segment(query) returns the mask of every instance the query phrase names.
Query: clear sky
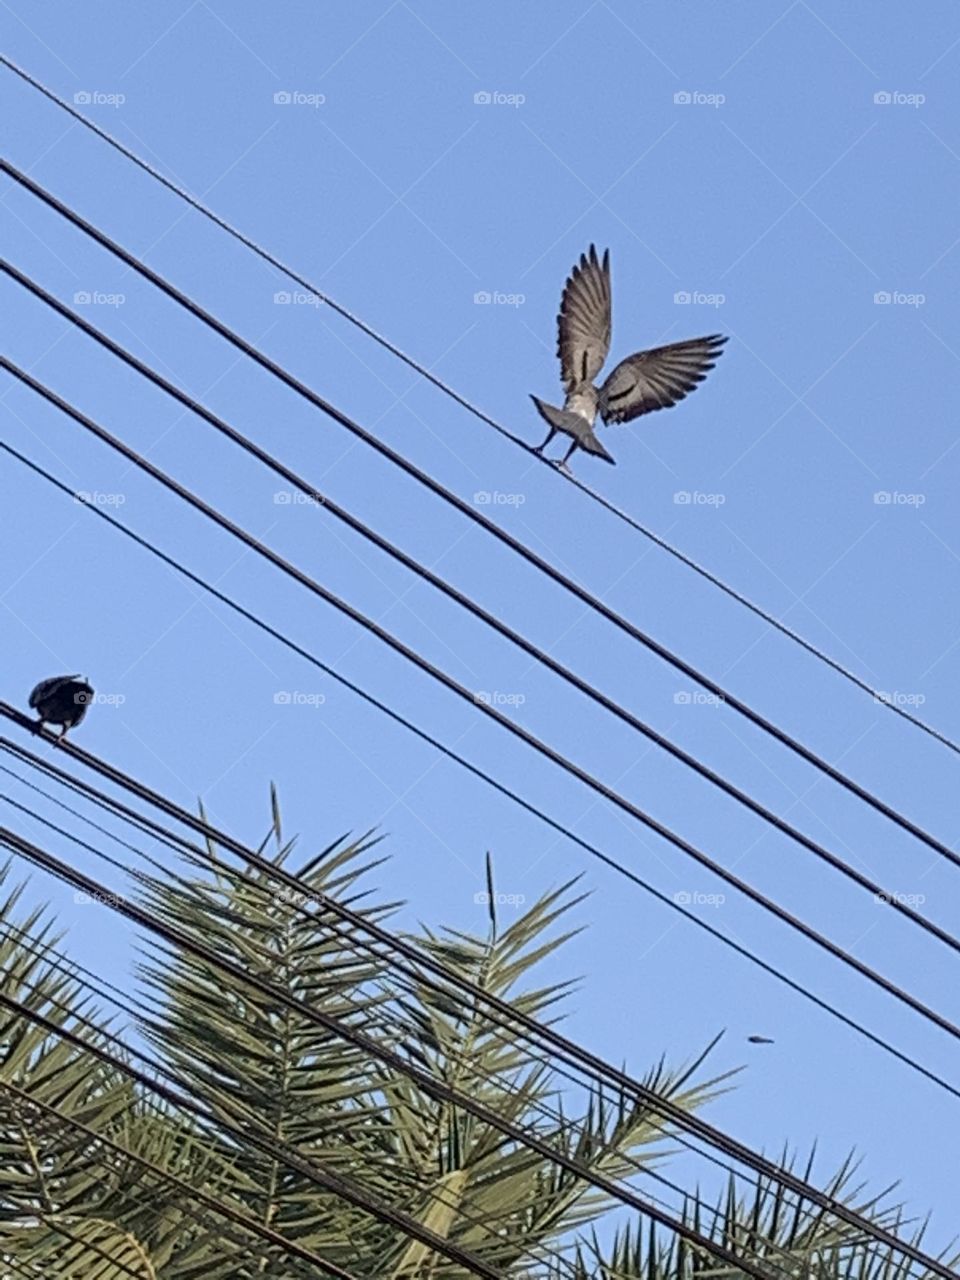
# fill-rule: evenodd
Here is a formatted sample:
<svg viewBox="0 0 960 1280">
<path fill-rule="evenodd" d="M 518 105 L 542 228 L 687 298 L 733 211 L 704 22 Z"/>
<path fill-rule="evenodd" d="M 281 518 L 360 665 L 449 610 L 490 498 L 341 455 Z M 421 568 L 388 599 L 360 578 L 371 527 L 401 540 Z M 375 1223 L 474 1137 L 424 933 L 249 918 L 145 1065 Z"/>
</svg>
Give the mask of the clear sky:
<svg viewBox="0 0 960 1280">
<path fill-rule="evenodd" d="M 705 385 L 679 407 L 604 434 L 617 468 L 576 456 L 576 472 L 682 549 L 953 737 L 960 738 L 958 361 L 960 12 L 951 3 L 812 6 L 804 1 L 630 5 L 623 0 L 457 6 L 419 0 L 332 6 L 189 0 L 150 5 L 0 4 L 5 52 L 109 130 L 532 443 L 542 436 L 528 393 L 559 399 L 554 320 L 565 274 L 590 242 L 612 250 L 615 358 L 658 342 L 722 330 L 731 342 Z M 38 678 L 80 670 L 107 696 L 76 733 L 81 744 L 251 840 L 265 829 L 270 779 L 306 854 L 344 832 L 380 828 L 390 860 L 374 875 L 385 896 L 407 899 L 399 920 L 484 929 L 483 854 L 492 851 L 500 891 L 529 900 L 574 874 L 593 892 L 576 916 L 584 928 L 550 972 L 583 975 L 565 1029 L 640 1073 L 661 1055 L 682 1062 L 725 1027 L 714 1068 L 749 1067 L 710 1116 L 755 1146 L 819 1144 L 823 1176 L 854 1146 L 875 1188 L 900 1177 L 911 1210 L 935 1209 L 934 1243 L 953 1235 L 959 1103 L 776 983 L 351 697 L 6 458 L 2 510 L 3 698 L 22 704 Z M 503 524 L 644 629 L 954 846 L 958 757 L 882 708 L 472 417 L 325 308 L 274 299 L 291 285 L 7 71 L 0 72 L 4 150 L 11 160 L 440 481 Z M 11 182 L 0 201 L 6 255 L 66 302 L 90 294 L 83 313 L 370 523 L 689 750 L 958 934 L 958 872 L 721 707 L 676 699 L 693 687 L 239 355 Z M 506 695 L 510 714 L 944 1014 L 959 1019 L 958 957 L 819 864 L 314 508 L 276 500 L 278 480 L 4 278 L 0 285 L 3 345 L 11 357 L 473 689 Z M 714 924 L 960 1086 L 960 1046 L 753 907 L 233 542 L 9 378 L 0 389 L 3 435 L 319 655 L 671 894 L 688 894 Z M 130 973 L 134 941 L 119 922 L 37 876 L 35 894 L 53 900 L 77 955 L 114 973 Z"/>
</svg>

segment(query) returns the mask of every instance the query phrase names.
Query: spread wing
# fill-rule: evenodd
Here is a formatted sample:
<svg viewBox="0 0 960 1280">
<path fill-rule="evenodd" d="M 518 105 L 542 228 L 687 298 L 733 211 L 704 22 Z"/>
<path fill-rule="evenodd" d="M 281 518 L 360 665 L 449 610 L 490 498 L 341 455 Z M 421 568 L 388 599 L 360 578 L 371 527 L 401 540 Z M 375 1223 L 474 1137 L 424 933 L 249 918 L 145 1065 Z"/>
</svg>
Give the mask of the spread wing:
<svg viewBox="0 0 960 1280">
<path fill-rule="evenodd" d="M 577 384 L 593 381 L 602 368 L 609 351 L 611 336 L 611 293 L 608 249 L 600 262 L 595 246 L 590 245 L 589 255 L 581 255 L 579 264 L 575 265 L 564 287 L 558 319 L 558 353 L 561 363 L 561 379 L 568 394 Z"/>
<path fill-rule="evenodd" d="M 644 413 L 674 405 L 696 387 L 714 365 L 727 338 L 721 335 L 710 335 L 632 354 L 616 366 L 599 390 L 598 410 L 605 423 L 630 421 Z"/>
</svg>

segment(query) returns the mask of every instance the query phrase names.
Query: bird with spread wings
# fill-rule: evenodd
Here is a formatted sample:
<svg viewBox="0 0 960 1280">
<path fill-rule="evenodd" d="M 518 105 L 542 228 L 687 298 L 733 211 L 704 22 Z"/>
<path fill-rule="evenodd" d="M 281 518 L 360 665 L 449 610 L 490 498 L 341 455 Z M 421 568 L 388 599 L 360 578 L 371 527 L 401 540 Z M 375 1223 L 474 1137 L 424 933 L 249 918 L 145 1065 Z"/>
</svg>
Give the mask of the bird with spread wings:
<svg viewBox="0 0 960 1280">
<path fill-rule="evenodd" d="M 593 384 L 608 356 L 611 338 L 611 294 L 609 250 L 599 260 L 595 246 L 591 244 L 588 255 L 582 255 L 564 286 L 558 318 L 558 354 L 566 397 L 562 409 L 530 396 L 550 429 L 545 441 L 533 451 L 540 453 L 558 432 L 573 438 L 565 457 L 556 464 L 566 470 L 568 460 L 578 447 L 609 462 L 615 461 L 596 436 L 594 427 L 598 413 L 605 424 L 627 422 L 647 412 L 675 405 L 702 381 L 721 353 L 727 337 L 715 334 L 638 352 L 619 362 L 599 388 Z"/>
</svg>

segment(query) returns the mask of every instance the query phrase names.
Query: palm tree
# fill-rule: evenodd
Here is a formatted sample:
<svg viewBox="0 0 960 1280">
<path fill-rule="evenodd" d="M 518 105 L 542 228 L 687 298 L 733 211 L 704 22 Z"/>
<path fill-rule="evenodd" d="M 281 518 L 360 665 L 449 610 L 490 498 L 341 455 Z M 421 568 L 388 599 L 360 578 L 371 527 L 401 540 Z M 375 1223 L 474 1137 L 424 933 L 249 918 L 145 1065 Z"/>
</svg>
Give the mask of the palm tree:
<svg viewBox="0 0 960 1280">
<path fill-rule="evenodd" d="M 135 1060 L 91 1001 L 82 977 L 58 959 L 49 914 L 38 909 L 14 924 L 22 887 L 0 902 L 0 1255 L 22 1276 L 216 1280 L 316 1276 L 315 1255 L 359 1278 L 459 1280 L 466 1268 L 316 1182 L 315 1169 L 360 1186 L 383 1208 L 407 1213 L 430 1231 L 514 1280 L 685 1280 L 730 1269 L 638 1216 L 615 1215 L 609 1196 L 329 1031 L 281 1000 L 229 977 L 184 947 L 152 940 L 141 966 L 136 1040 L 184 1092 L 202 1099 L 203 1115 L 188 1114 L 121 1069 Z M 298 868 L 303 899 L 258 867 L 227 868 L 213 844 L 172 877 L 144 876 L 143 903 L 161 919 L 286 994 L 362 1032 L 417 1067 L 611 1179 L 630 1179 L 649 1195 L 649 1173 L 669 1156 L 670 1135 L 648 1106 L 605 1089 L 573 1084 L 490 1015 L 487 1007 L 411 970 L 404 975 L 313 902 L 336 897 L 376 921 L 396 906 L 372 900 L 364 882 L 379 859 L 374 838 L 337 841 Z M 691 1195 L 681 1211 L 688 1225 L 781 1276 L 900 1280 L 901 1260 L 768 1180 L 743 1199 L 732 1181 L 715 1205 Z M 492 868 L 487 862 L 489 917 L 484 935 L 423 929 L 416 942 L 447 968 L 526 1015 L 556 1019 L 570 983 L 537 985 L 536 968 L 572 936 L 565 922 L 581 898 L 573 881 L 551 891 L 504 927 L 497 914 Z M 658 1062 L 644 1081 L 657 1095 L 687 1110 L 703 1106 L 727 1081 L 700 1077 L 704 1059 L 677 1069 Z M 833 1196 L 885 1226 L 899 1226 L 898 1209 L 857 1186 L 848 1161 L 827 1187 Z M 271 829 L 258 851 L 282 869 L 293 860 L 294 841 L 284 841 L 275 796 Z"/>
</svg>

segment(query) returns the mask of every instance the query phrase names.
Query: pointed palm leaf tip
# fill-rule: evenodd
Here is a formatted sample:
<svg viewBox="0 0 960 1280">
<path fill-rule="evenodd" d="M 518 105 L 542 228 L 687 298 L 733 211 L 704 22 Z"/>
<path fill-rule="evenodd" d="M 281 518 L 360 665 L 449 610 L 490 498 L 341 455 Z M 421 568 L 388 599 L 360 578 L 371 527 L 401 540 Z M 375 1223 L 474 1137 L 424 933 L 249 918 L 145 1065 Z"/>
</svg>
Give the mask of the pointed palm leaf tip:
<svg viewBox="0 0 960 1280">
<path fill-rule="evenodd" d="M 497 933 L 497 923 L 492 859 L 488 850 L 485 860 L 485 866 L 487 889 L 487 901 L 491 927 L 491 936 L 496 939 Z"/>
<path fill-rule="evenodd" d="M 593 243 L 572 270 L 563 289 L 558 317 L 557 349 L 565 398 L 562 409 L 532 396 L 535 406 L 550 428 L 547 437 L 533 452 L 540 453 L 558 432 L 572 439 L 566 454 L 558 464 L 562 469 L 577 448 L 612 463 L 613 459 L 596 436 L 595 427 L 598 416 L 605 425 L 628 422 L 654 410 L 672 407 L 694 390 L 714 366 L 728 338 L 714 334 L 635 352 L 616 365 L 599 387 L 594 383 L 609 355 L 612 331 L 612 301 L 609 249 L 600 258 Z"/>
</svg>

